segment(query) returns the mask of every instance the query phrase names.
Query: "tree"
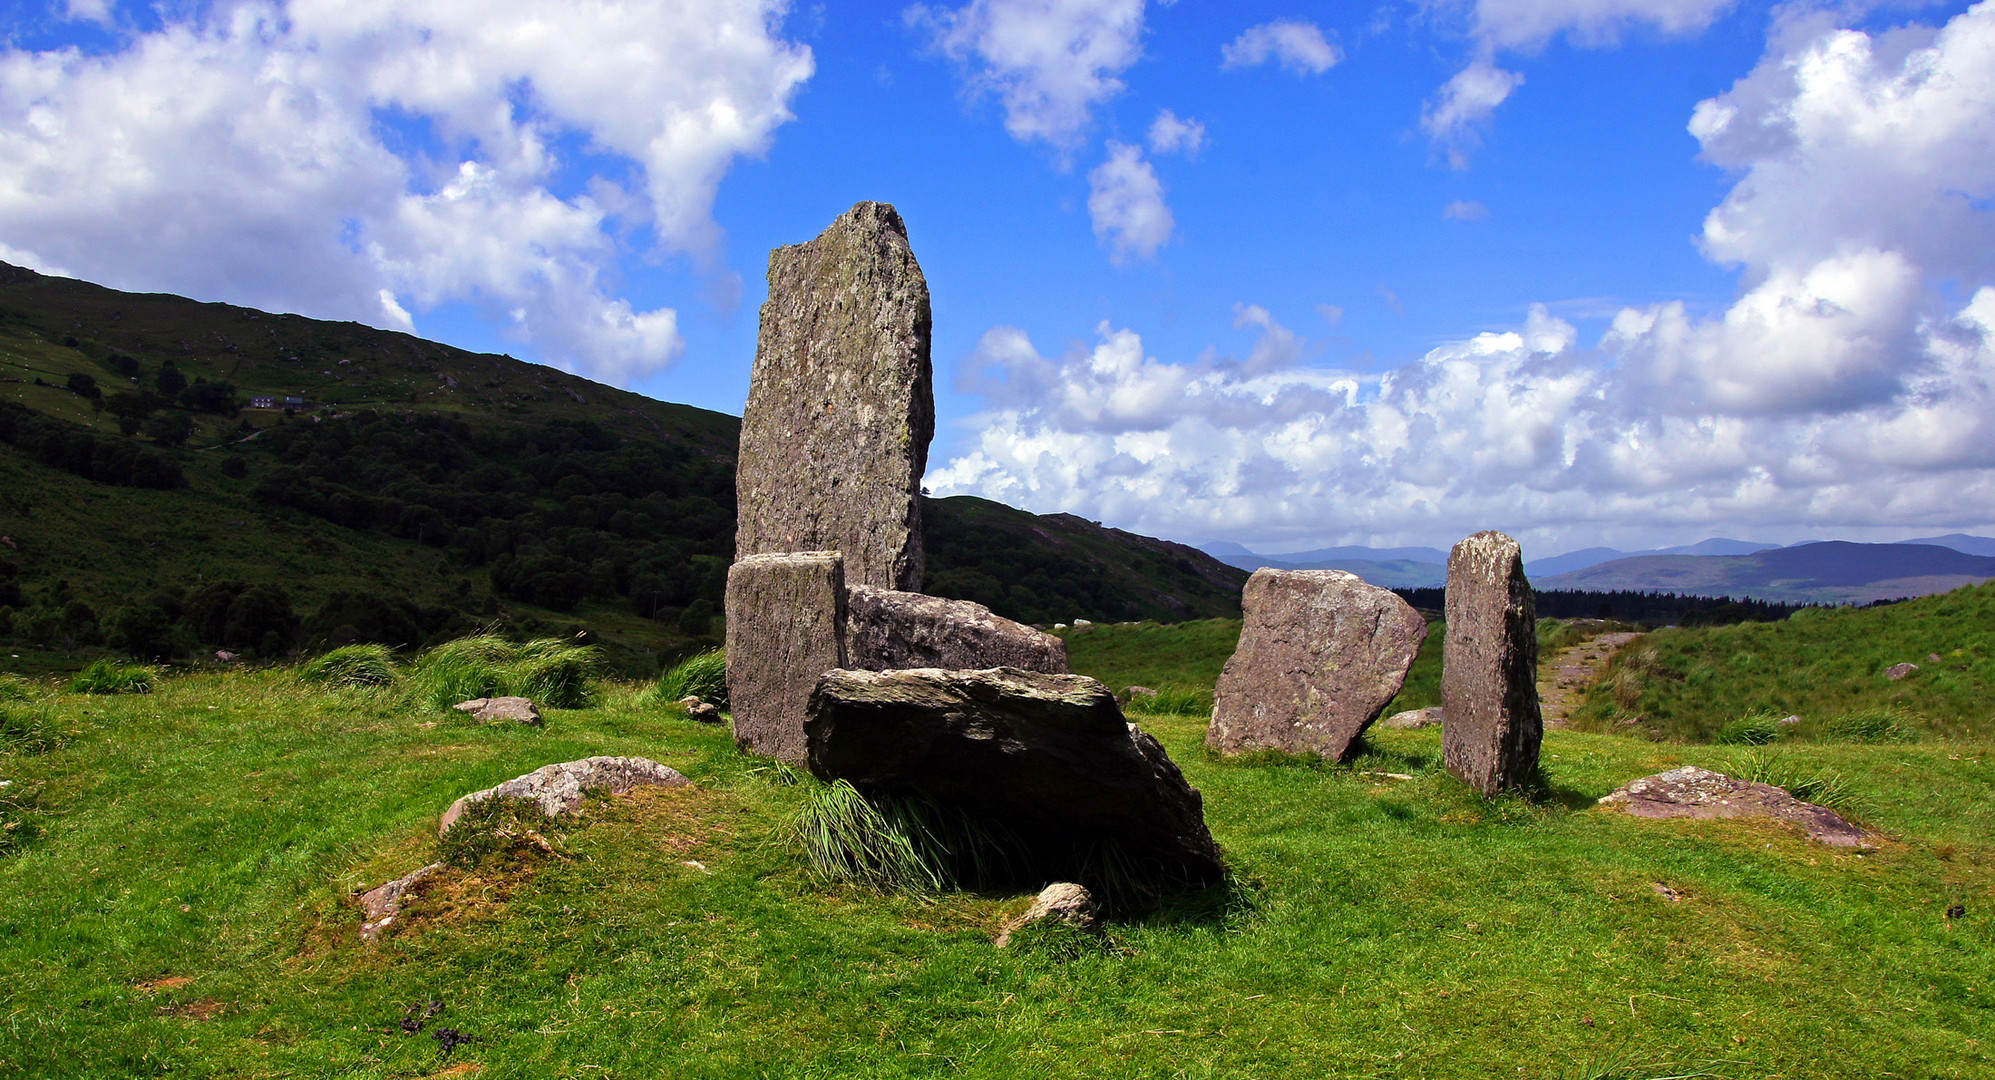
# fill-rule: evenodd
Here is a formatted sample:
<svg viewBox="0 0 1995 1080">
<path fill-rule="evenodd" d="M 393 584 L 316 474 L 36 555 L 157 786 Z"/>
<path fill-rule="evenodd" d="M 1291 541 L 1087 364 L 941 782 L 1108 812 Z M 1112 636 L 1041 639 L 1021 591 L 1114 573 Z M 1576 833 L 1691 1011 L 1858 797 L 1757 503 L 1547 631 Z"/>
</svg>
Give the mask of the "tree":
<svg viewBox="0 0 1995 1080">
<path fill-rule="evenodd" d="M 170 359 L 163 363 L 156 376 L 156 384 L 159 394 L 167 400 L 175 400 L 188 386 L 188 381 L 185 375 Z"/>
<path fill-rule="evenodd" d="M 169 411 L 158 414 L 145 422 L 142 429 L 147 436 L 162 445 L 175 446 L 185 445 L 192 432 L 192 420 L 183 413 Z"/>
<path fill-rule="evenodd" d="M 88 399 L 97 400 L 103 398 L 103 393 L 92 376 L 82 372 L 74 372 L 69 375 L 66 382 L 67 389 L 80 396 Z"/>
</svg>

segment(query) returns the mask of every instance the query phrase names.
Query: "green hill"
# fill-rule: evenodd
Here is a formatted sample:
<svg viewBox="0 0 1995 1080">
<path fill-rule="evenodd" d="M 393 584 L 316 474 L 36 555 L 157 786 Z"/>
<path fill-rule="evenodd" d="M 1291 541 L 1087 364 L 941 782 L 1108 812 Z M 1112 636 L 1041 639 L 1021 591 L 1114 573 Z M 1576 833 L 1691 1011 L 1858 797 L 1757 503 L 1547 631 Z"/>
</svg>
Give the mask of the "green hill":
<svg viewBox="0 0 1995 1080">
<path fill-rule="evenodd" d="M 585 633 L 606 646 L 619 669 L 635 673 L 719 640 L 718 612 L 732 545 L 736 417 L 652 400 L 508 357 L 466 352 L 404 334 L 154 294 L 130 294 L 0 264 L 0 634 L 22 653 L 14 667 L 73 666 L 98 649 L 175 657 L 218 648 L 261 656 L 364 639 L 406 646 L 488 625 L 534 633 Z M 1237 614 L 1243 574 L 1195 550 L 1061 516 L 1041 517 L 973 498 L 928 503 L 929 592 L 979 601 L 1022 621 L 1181 619 Z"/>
</svg>

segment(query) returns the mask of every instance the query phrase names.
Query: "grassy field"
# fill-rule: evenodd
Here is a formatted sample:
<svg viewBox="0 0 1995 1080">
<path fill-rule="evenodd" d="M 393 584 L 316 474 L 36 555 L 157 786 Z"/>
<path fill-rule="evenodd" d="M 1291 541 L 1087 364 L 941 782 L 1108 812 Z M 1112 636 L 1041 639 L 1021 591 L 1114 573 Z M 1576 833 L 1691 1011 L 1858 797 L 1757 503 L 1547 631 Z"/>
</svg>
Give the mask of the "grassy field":
<svg viewBox="0 0 1995 1080">
<path fill-rule="evenodd" d="M 1025 897 L 958 895 L 933 904 L 821 883 L 808 872 L 786 830 L 814 782 L 735 752 L 725 732 L 643 704 L 638 687 L 608 685 L 594 709 L 549 711 L 546 730 L 484 725 L 400 706 L 391 690 L 321 690 L 283 669 L 170 677 L 152 695 L 76 696 L 38 684 L 0 686 L 0 837 L 0 1075 L 68 1077 L 1173 1076 L 1474 1077 L 1987 1077 L 1995 1040 L 1995 745 L 1936 737 L 1896 744 L 1807 743 L 1779 750 L 1790 764 L 1845 777 L 1842 804 L 1889 838 L 1875 854 L 1830 851 L 1776 826 L 1637 821 L 1587 807 L 1620 782 L 1684 762 L 1741 769 L 1767 749 L 1662 744 L 1623 736 L 1553 731 L 1545 745 L 1548 798 L 1477 799 L 1438 768 L 1438 731 L 1379 732 L 1353 767 L 1238 765 L 1207 758 L 1200 718 L 1140 715 L 1204 795 L 1208 820 L 1233 869 L 1229 885 L 1110 925 L 1106 948 L 1074 956 L 992 949 L 990 937 Z M 436 858 L 435 816 L 457 796 L 561 759 L 638 753 L 681 769 L 697 786 L 593 803 L 579 824 L 549 833 L 562 858 L 444 873 L 377 946 L 360 943 L 355 894 Z M 1168 683 L 1174 668 L 1130 650 L 1115 669 Z M 1155 641 L 1197 641 L 1219 629 L 1193 626 Z M 446 1028 L 472 1038 L 446 1054 L 434 1036 Z"/>
</svg>

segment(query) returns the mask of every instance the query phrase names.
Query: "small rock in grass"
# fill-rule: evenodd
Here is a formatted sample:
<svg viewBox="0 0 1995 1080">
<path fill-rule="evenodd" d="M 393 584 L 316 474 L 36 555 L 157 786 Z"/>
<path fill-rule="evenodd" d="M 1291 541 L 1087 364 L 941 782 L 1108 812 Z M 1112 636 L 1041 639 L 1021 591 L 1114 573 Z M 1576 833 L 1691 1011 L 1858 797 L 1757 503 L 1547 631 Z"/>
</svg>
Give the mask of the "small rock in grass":
<svg viewBox="0 0 1995 1080">
<path fill-rule="evenodd" d="M 365 918 L 360 931 L 363 941 L 373 941 L 388 927 L 400 912 L 402 897 L 417 884 L 445 867 L 441 862 L 425 866 L 366 892 L 359 898 Z"/>
<path fill-rule="evenodd" d="M 1802 723 L 1802 718 L 1797 715 L 1790 715 L 1777 722 L 1779 726 L 1793 726 Z"/>
<path fill-rule="evenodd" d="M 454 705 L 452 709 L 469 714 L 472 718 L 482 722 L 506 720 L 537 727 L 544 726 L 544 720 L 532 700 L 522 697 L 498 697 L 468 700 Z"/>
<path fill-rule="evenodd" d="M 1401 711 L 1380 721 L 1380 726 L 1387 729 L 1405 730 L 1423 728 L 1442 724 L 1444 720 L 1444 710 L 1439 706 L 1432 706 L 1420 709 Z"/>
<path fill-rule="evenodd" d="M 1887 668 L 1884 673 L 1890 681 L 1899 681 L 1920 670 L 1918 665 L 1908 662 L 1903 662 Z"/>
<path fill-rule="evenodd" d="M 1942 656 L 1937 653 L 1928 653 L 1927 662 L 1936 664 L 1942 662 Z"/>
<path fill-rule="evenodd" d="M 721 713 L 717 707 L 707 702 L 689 698 L 684 703 L 688 716 L 693 720 L 701 723 L 716 724 L 721 723 Z"/>
<path fill-rule="evenodd" d="M 1124 703 L 1128 703 L 1140 698 L 1151 698 L 1157 696 L 1157 691 L 1153 688 L 1137 685 L 1132 685 L 1124 688 L 1117 696 L 1118 700 Z"/>
<path fill-rule="evenodd" d="M 449 831 L 470 804 L 495 797 L 528 799 L 536 803 L 549 818 L 579 810 L 588 791 L 599 790 L 621 795 L 641 786 L 687 787 L 691 782 L 679 772 L 647 758 L 598 756 L 543 767 L 499 785 L 460 797 L 446 810 L 439 824 L 439 836 Z"/>
<path fill-rule="evenodd" d="M 1081 931 L 1099 932 L 1098 905 L 1088 890 L 1077 883 L 1057 882 L 1043 888 L 1028 909 L 1019 916 L 1006 921 L 995 944 L 999 949 L 1010 946 L 1014 934 L 1030 925 L 1046 922 L 1061 924 Z"/>
<path fill-rule="evenodd" d="M 1827 845 L 1863 849 L 1876 848 L 1870 834 L 1827 808 L 1804 802 L 1783 789 L 1768 784 L 1745 781 L 1692 765 L 1635 780 L 1599 800 L 1599 805 L 1614 806 L 1638 817 L 1657 819 L 1684 817 L 1699 819 L 1761 818 L 1799 825 L 1812 838 Z"/>
</svg>

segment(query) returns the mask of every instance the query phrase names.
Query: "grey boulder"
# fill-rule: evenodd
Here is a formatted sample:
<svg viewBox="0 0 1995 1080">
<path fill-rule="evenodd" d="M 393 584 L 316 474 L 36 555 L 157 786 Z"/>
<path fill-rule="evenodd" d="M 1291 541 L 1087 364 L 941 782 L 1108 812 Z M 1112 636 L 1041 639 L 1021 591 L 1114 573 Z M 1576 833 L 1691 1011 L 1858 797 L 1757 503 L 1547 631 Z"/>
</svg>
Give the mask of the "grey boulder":
<svg viewBox="0 0 1995 1080">
<path fill-rule="evenodd" d="M 1069 673 L 1067 653 L 1063 639 L 996 615 L 982 604 L 856 584 L 848 589 L 846 636 L 849 668 L 868 670 L 893 670 L 917 668 L 964 669 L 1012 667 L 1052 674 Z"/>
<path fill-rule="evenodd" d="M 1029 926 L 1045 923 L 1053 923 L 1088 932 L 1099 932 L 1098 906 L 1093 896 L 1084 886 L 1069 882 L 1057 882 L 1048 885 L 1039 892 L 1027 910 L 1004 924 L 995 944 L 999 949 L 1008 947 L 1016 933 Z"/>
<path fill-rule="evenodd" d="M 538 709 L 529 698 L 512 696 L 506 697 L 472 699 L 456 704 L 451 708 L 468 714 L 474 719 L 482 722 L 509 721 L 538 727 L 544 725 L 544 721 Z"/>
<path fill-rule="evenodd" d="M 826 671 L 847 666 L 844 559 L 837 551 L 758 554 L 744 557 L 730 567 L 726 587 L 726 672 L 735 741 L 741 749 L 798 766 L 805 758 L 803 727 L 807 704 L 819 677 Z"/>
<path fill-rule="evenodd" d="M 598 756 L 548 765 L 495 786 L 460 797 L 444 812 L 438 828 L 439 836 L 451 830 L 470 804 L 496 797 L 525 799 L 534 802 L 548 818 L 577 813 L 591 790 L 621 795 L 643 786 L 681 787 L 691 782 L 675 770 L 646 758 Z"/>
<path fill-rule="evenodd" d="M 1746 781 L 1694 766 L 1684 767 L 1637 779 L 1599 800 L 1599 805 L 1617 808 L 1638 817 L 1712 819 L 1759 818 L 1797 825 L 1813 839 L 1831 846 L 1867 849 L 1877 846 L 1870 834 L 1827 808 L 1802 801 L 1783 789 L 1769 784 Z"/>
<path fill-rule="evenodd" d="M 1400 689 L 1428 631 L 1424 619 L 1399 596 L 1340 570 L 1286 570 L 1263 568 L 1253 573 L 1243 591 L 1244 622 L 1239 644 L 1219 676 L 1207 745 L 1223 755 L 1262 750 L 1315 754 L 1345 762 L 1355 754 L 1359 739 Z"/>
<path fill-rule="evenodd" d="M 1387 729 L 1402 730 L 1418 729 L 1444 724 L 1444 709 L 1438 706 L 1431 706 L 1425 708 L 1398 712 L 1380 721 L 1379 726 Z"/>
<path fill-rule="evenodd" d="M 1018 838 L 1025 854 L 1037 867 L 1072 869 L 1107 849 L 1118 849 L 1135 878 L 1154 886 L 1211 882 L 1224 873 L 1221 855 L 1204 821 L 1201 800 L 1156 739 L 1125 721 L 1110 692 L 1093 678 L 1000 668 L 974 671 L 915 669 L 885 672 L 833 670 L 819 679 L 805 724 L 809 767 L 822 780 L 844 779 L 862 791 L 919 796 L 964 811 Z"/>
</svg>

